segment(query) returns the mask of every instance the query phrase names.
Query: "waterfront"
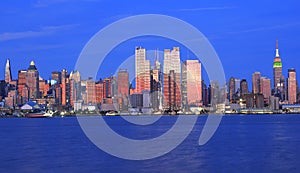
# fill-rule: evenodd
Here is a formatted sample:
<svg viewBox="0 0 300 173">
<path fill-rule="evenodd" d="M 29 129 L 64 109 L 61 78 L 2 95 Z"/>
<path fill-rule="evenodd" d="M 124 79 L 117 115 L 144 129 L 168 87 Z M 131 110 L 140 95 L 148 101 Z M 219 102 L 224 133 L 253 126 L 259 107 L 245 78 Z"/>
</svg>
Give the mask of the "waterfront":
<svg viewBox="0 0 300 173">
<path fill-rule="evenodd" d="M 199 116 L 196 124 L 192 132 L 184 142 L 171 152 L 158 158 L 142 161 L 128 161 L 111 156 L 100 150 L 88 140 L 82 131 L 75 117 L 39 119 L 17 118 L 1 119 L 0 124 L 1 150 L 0 165 L 0 172 L 121 172 L 232 172 L 300 172 L 300 152 L 298 148 L 300 144 L 300 115 L 250 115 L 248 116 L 224 116 L 220 125 L 217 131 L 211 140 L 204 146 L 198 146 L 198 140 L 203 126 L 205 122 L 206 116 Z M 131 125 L 119 117 L 104 117 L 105 121 L 117 132 L 124 136 L 137 139 L 147 139 L 163 133 L 171 127 L 176 120 L 178 116 L 163 116 L 156 124 L 140 127 Z"/>
</svg>

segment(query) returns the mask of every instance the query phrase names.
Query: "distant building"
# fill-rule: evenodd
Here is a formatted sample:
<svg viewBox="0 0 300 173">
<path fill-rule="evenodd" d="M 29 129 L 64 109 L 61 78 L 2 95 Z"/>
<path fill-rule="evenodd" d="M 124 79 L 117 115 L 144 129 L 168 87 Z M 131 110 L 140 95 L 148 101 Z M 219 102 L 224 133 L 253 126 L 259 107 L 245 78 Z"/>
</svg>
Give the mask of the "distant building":
<svg viewBox="0 0 300 173">
<path fill-rule="evenodd" d="M 70 82 L 70 103 L 73 107 L 74 105 L 74 103 L 81 100 L 81 77 L 79 72 L 77 71 L 72 71 L 70 74 L 70 78 L 69 76 Z"/>
<path fill-rule="evenodd" d="M 130 96 L 130 104 L 131 108 L 137 108 L 141 109 L 143 106 L 143 94 L 136 93 L 131 95 Z"/>
<path fill-rule="evenodd" d="M 96 96 L 95 83 L 93 79 L 91 78 L 89 78 L 86 82 L 86 89 L 87 97 L 86 104 L 96 104 Z"/>
<path fill-rule="evenodd" d="M 246 79 L 242 79 L 240 83 L 240 90 L 241 96 L 242 96 L 249 93 L 248 84 L 247 80 Z"/>
<path fill-rule="evenodd" d="M 257 94 L 247 93 L 249 94 L 244 94 L 243 97 L 246 103 L 246 108 L 251 109 L 260 109 L 264 108 L 264 96 L 261 94 Z"/>
<path fill-rule="evenodd" d="M 296 104 L 297 100 L 297 87 L 296 74 L 296 70 L 294 69 L 289 69 L 288 71 L 287 88 L 287 95 L 289 104 Z"/>
<path fill-rule="evenodd" d="M 276 53 L 273 64 L 273 69 L 274 87 L 274 95 L 278 97 L 279 97 L 280 101 L 284 101 L 286 100 L 286 96 L 285 94 L 286 92 L 284 75 L 283 77 L 282 72 L 282 64 L 281 59 L 279 54 L 278 41 L 277 39 L 276 41 Z"/>
<path fill-rule="evenodd" d="M 120 110 L 120 111 L 124 111 L 128 109 L 129 93 L 129 72 L 128 74 L 127 70 L 120 70 L 118 73 L 117 80 L 118 96 L 117 100 L 118 106 Z"/>
<path fill-rule="evenodd" d="M 279 88 L 281 87 L 281 83 L 280 81 L 282 77 L 282 64 L 281 59 L 279 54 L 278 41 L 277 39 L 276 41 L 276 53 L 273 64 L 273 68 L 274 84 L 274 88 Z"/>
<path fill-rule="evenodd" d="M 182 89 L 181 87 L 183 103 L 186 107 L 191 106 L 201 106 L 202 104 L 202 87 L 201 82 L 202 78 L 201 73 L 201 65 L 198 60 L 186 60 L 182 65 Z"/>
<path fill-rule="evenodd" d="M 97 104 L 101 104 L 103 100 L 104 96 L 104 85 L 102 80 L 100 80 L 96 82 L 95 87 L 96 102 Z"/>
<path fill-rule="evenodd" d="M 29 94 L 28 92 L 30 91 L 25 91 L 27 87 L 26 84 L 26 78 L 27 70 L 19 70 L 18 73 L 18 87 L 17 85 L 18 93 L 18 104 L 23 104 L 27 102 L 29 98 Z"/>
<path fill-rule="evenodd" d="M 236 103 L 240 96 L 240 79 L 239 79 L 232 77 L 231 77 L 229 81 L 229 98 L 228 98 L 230 103 Z"/>
<path fill-rule="evenodd" d="M 164 108 L 172 111 L 176 111 L 181 109 L 181 71 L 180 54 L 179 47 L 174 47 L 172 51 L 168 49 L 164 49 L 164 66 L 163 70 L 164 82 L 163 90 L 164 92 Z"/>
<path fill-rule="evenodd" d="M 61 82 L 62 98 L 62 106 L 65 106 L 69 104 L 70 100 L 70 84 L 67 70 L 65 69 L 64 68 L 61 72 Z"/>
<path fill-rule="evenodd" d="M 12 80 L 11 70 L 10 61 L 11 60 L 7 59 L 5 69 L 5 82 L 9 84 Z"/>
<path fill-rule="evenodd" d="M 259 92 L 261 95 L 262 93 L 264 97 L 264 101 L 267 106 L 269 103 L 269 99 L 271 95 L 271 79 L 269 79 L 265 77 L 261 77 L 259 80 L 259 85 L 260 87 Z"/>
<path fill-rule="evenodd" d="M 26 79 L 26 84 L 29 90 L 29 99 L 33 99 L 32 100 L 39 98 L 39 73 L 36 67 L 34 62 L 32 60 L 28 69 L 27 68 Z"/>
<path fill-rule="evenodd" d="M 204 106 L 208 106 L 210 104 L 209 99 L 210 101 L 209 94 L 209 90 L 204 80 L 202 80 L 202 101 Z"/>
<path fill-rule="evenodd" d="M 61 84 L 62 80 L 62 73 L 58 71 L 54 71 L 54 73 L 53 71 L 51 75 L 52 79 L 53 80 L 54 80 L 59 84 Z"/>
<path fill-rule="evenodd" d="M 127 70 L 121 70 L 118 72 L 117 81 L 118 91 L 118 95 L 125 96 L 127 97 L 129 94 L 129 72 L 128 74 Z"/>
<path fill-rule="evenodd" d="M 269 106 L 271 110 L 279 110 L 279 98 L 274 96 L 270 96 L 270 102 Z"/>
<path fill-rule="evenodd" d="M 261 74 L 260 72 L 256 72 L 252 74 L 252 92 L 253 94 L 257 94 L 260 93 L 260 82 Z"/>
<path fill-rule="evenodd" d="M 135 67 L 136 71 L 135 75 L 136 83 L 136 92 L 138 93 L 142 93 L 143 90 L 147 90 L 150 91 L 150 61 L 146 59 L 146 48 L 136 47 L 135 52 Z"/>
</svg>

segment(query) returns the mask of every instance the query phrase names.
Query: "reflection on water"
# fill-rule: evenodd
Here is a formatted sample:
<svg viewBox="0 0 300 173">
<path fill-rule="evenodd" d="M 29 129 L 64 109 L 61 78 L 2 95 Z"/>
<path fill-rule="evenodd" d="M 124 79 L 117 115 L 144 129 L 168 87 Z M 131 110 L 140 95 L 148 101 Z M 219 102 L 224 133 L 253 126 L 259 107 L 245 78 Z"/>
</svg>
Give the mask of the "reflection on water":
<svg viewBox="0 0 300 173">
<path fill-rule="evenodd" d="M 0 119 L 0 172 L 121 172 L 221 172 L 300 172 L 300 115 L 266 115 L 264 116 L 225 116 L 222 120 L 221 124 L 213 138 L 205 146 L 198 146 L 198 140 L 205 121 L 207 117 L 199 117 L 197 123 L 189 137 L 179 146 L 168 154 L 155 159 L 140 161 L 132 161 L 124 160 L 111 156 L 100 150 L 90 142 L 81 130 L 76 118 L 27 119 Z M 106 122 L 117 132 L 124 136 L 131 137 L 137 139 L 146 139 L 157 136 L 167 131 L 172 125 L 176 121 L 176 117 L 168 116 L 162 118 L 157 122 L 152 125 L 144 126 L 131 125 L 120 117 L 105 117 Z"/>
</svg>

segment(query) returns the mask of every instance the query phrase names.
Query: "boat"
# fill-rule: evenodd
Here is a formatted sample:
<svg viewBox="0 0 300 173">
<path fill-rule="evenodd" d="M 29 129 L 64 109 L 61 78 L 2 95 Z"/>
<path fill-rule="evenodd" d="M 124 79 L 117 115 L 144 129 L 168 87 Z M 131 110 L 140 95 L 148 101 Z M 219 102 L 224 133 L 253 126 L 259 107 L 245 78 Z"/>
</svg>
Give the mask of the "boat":
<svg viewBox="0 0 300 173">
<path fill-rule="evenodd" d="M 29 113 L 25 114 L 25 117 L 30 118 L 43 118 L 52 117 L 53 113 L 51 112 L 36 112 L 34 113 Z"/>
</svg>

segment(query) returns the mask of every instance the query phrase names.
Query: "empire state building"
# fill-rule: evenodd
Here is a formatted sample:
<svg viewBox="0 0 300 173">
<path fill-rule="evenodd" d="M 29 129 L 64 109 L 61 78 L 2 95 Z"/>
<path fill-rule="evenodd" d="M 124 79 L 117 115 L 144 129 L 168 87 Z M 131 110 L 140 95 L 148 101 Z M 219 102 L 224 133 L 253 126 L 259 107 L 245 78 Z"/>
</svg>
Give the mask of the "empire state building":
<svg viewBox="0 0 300 173">
<path fill-rule="evenodd" d="M 278 42 L 278 40 L 276 40 L 276 55 L 274 59 L 273 68 L 274 84 L 274 89 L 278 89 L 282 87 L 282 85 L 281 87 L 283 81 L 281 80 L 284 80 L 282 74 L 282 64 L 281 59 L 279 55 Z"/>
</svg>

